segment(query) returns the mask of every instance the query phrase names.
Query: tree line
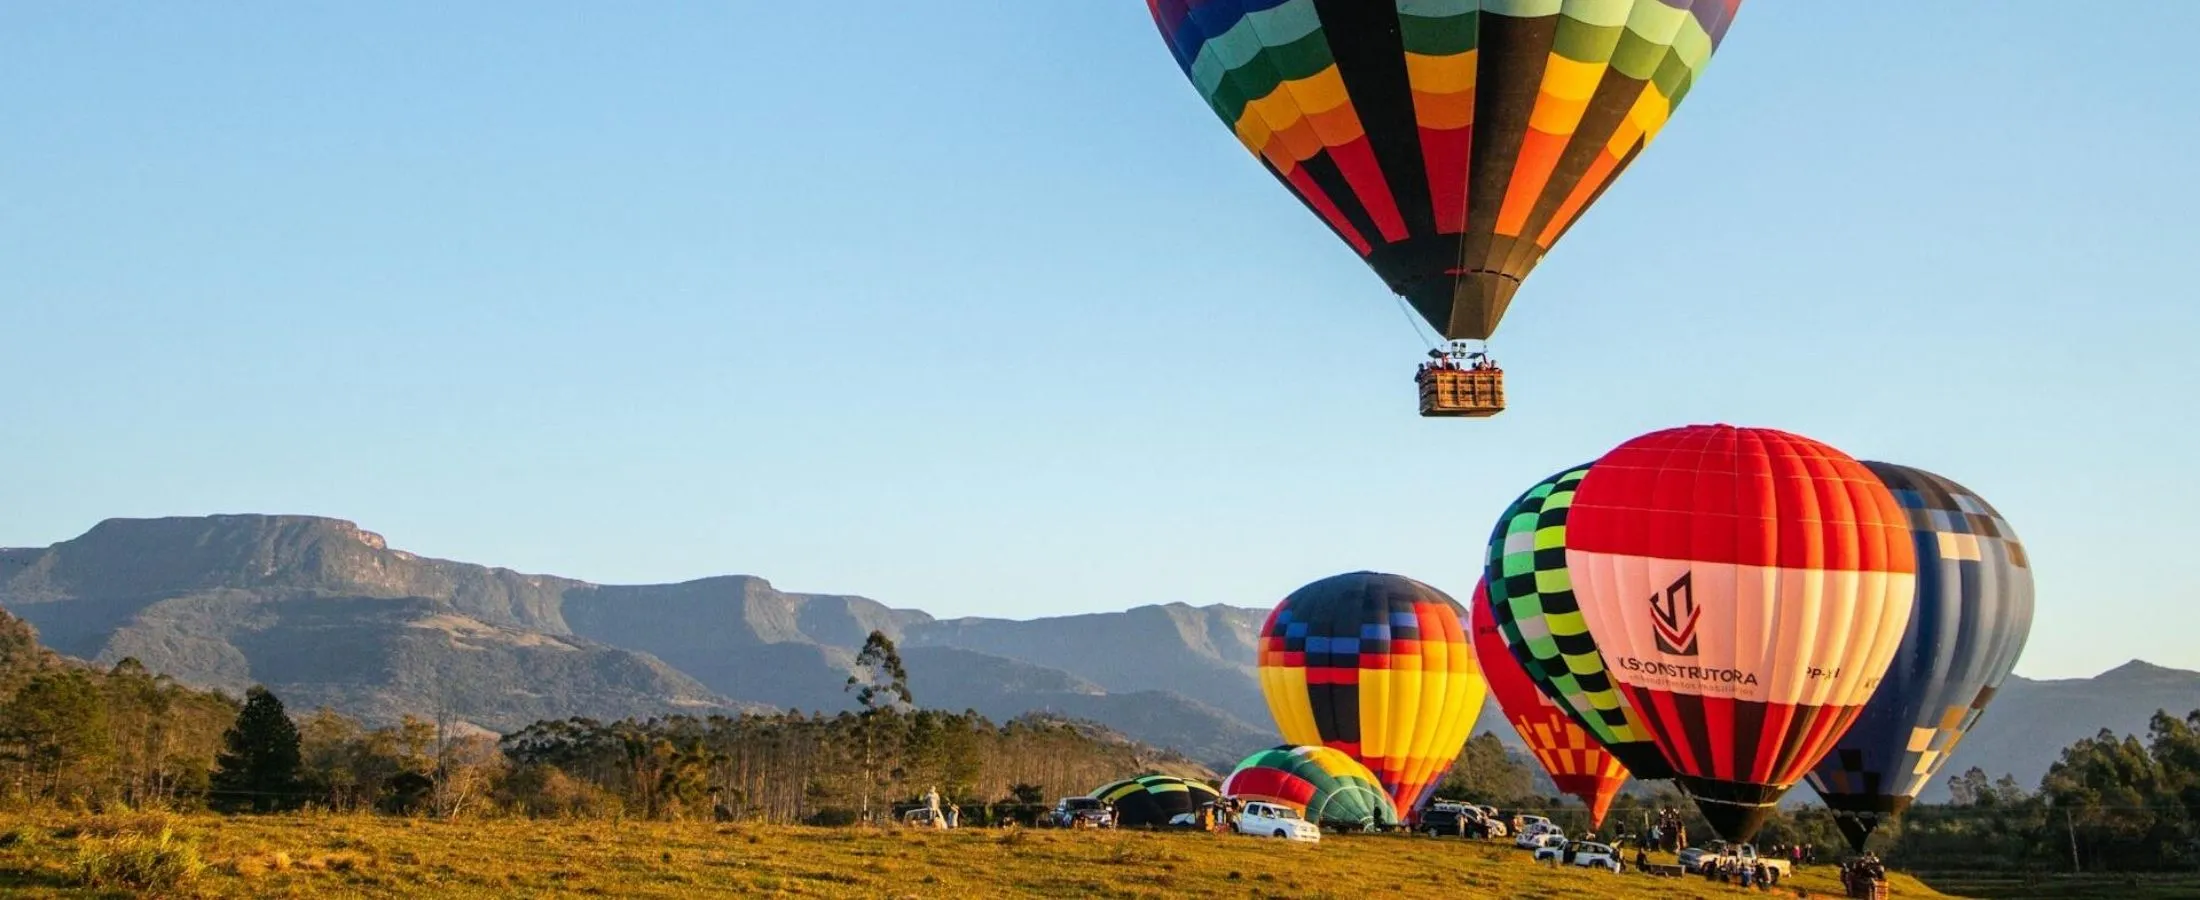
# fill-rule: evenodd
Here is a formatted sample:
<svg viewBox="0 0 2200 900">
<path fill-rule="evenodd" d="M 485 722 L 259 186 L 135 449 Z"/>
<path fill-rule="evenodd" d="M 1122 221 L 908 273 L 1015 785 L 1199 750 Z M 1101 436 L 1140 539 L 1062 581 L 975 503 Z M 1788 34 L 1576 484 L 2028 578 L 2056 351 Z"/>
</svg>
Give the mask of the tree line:
<svg viewBox="0 0 2200 900">
<path fill-rule="evenodd" d="M 240 699 L 184 686 L 127 658 L 106 669 L 63 660 L 40 646 L 28 625 L 0 611 L 0 793 L 10 802 L 102 808 L 112 805 L 249 812 L 302 808 L 435 816 L 490 815 L 733 819 L 828 824 L 886 818 L 930 788 L 964 810 L 969 824 L 1030 818 L 1058 797 L 1083 794 L 1111 780 L 1154 771 L 1203 774 L 1193 762 L 1127 741 L 1093 724 L 1033 716 L 996 724 L 979 715 L 917 708 L 891 640 L 874 633 L 846 686 L 859 708 L 833 715 L 786 713 L 599 721 L 582 718 L 540 721 L 504 736 L 459 725 L 444 715 L 373 726 L 325 708 L 295 717 L 264 687 Z M 1949 778 L 1950 802 L 1918 805 L 1874 833 L 1871 848 L 1894 865 L 1917 870 L 2200 871 L 2200 709 L 2181 718 L 2158 712 L 2144 737 L 2105 731 L 2067 747 L 2036 788 L 1974 769 Z M 1437 796 L 1548 814 L 1575 833 L 1588 829 L 1585 813 L 1488 731 L 1468 741 Z M 1824 808 L 1790 809 L 1775 817 L 1757 837 L 1761 845 L 1814 845 L 1829 855 L 1845 845 Z M 1642 830 L 1658 809 L 1692 807 L 1668 787 L 1635 787 L 1615 801 L 1606 834 Z M 1696 817 L 1687 824 L 1692 836 L 1711 833 Z"/>
</svg>

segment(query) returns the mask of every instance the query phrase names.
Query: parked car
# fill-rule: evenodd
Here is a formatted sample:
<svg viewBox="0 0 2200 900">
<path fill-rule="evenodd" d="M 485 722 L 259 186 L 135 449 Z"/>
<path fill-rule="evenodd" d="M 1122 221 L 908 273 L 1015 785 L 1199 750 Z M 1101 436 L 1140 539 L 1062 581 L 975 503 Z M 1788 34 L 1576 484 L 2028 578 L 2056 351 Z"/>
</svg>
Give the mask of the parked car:
<svg viewBox="0 0 2200 900">
<path fill-rule="evenodd" d="M 1054 827 L 1067 828 L 1090 827 L 1109 827 L 1112 823 L 1111 816 L 1103 803 L 1093 797 L 1062 797 L 1048 816 L 1048 823 Z"/>
<path fill-rule="evenodd" d="M 1738 870 L 1744 867 L 1752 867 L 1758 870 L 1758 882 L 1765 885 L 1775 884 L 1791 876 L 1790 863 L 1785 860 L 1769 857 L 1761 858 L 1753 844 L 1716 841 L 1707 848 L 1708 852 L 1699 858 L 1695 870 L 1699 873 L 1709 868 L 1720 867 L 1731 867 Z"/>
<path fill-rule="evenodd" d="M 1543 831 L 1530 834 L 1523 834 L 1515 839 L 1514 846 L 1518 849 L 1527 849 L 1533 851 L 1539 851 L 1548 847 L 1562 847 L 1568 841 L 1562 833 L 1551 831 Z"/>
<path fill-rule="evenodd" d="M 1237 817 L 1236 831 L 1243 834 L 1269 836 L 1319 843 L 1321 837 L 1320 830 L 1315 824 L 1306 820 L 1294 809 L 1276 804 L 1256 801 L 1246 803 Z"/>
<path fill-rule="evenodd" d="M 1547 861 L 1562 862 L 1571 850 L 1572 866 L 1602 868 L 1615 873 L 1620 872 L 1622 868 L 1617 851 L 1610 845 L 1586 841 L 1567 841 L 1562 839 L 1555 842 L 1548 842 L 1534 850 L 1534 860 L 1538 862 Z"/>
<path fill-rule="evenodd" d="M 1530 849 L 1542 846 L 1541 838 L 1554 837 L 1562 841 L 1565 837 L 1563 830 L 1546 819 L 1526 825 L 1518 831 L 1514 844 L 1515 848 Z"/>
<path fill-rule="evenodd" d="M 1431 837 L 1450 836 L 1479 838 L 1502 837 L 1507 834 L 1503 824 L 1488 817 L 1480 807 L 1464 804 L 1439 802 L 1424 810 L 1415 826 L 1416 830 Z"/>
</svg>

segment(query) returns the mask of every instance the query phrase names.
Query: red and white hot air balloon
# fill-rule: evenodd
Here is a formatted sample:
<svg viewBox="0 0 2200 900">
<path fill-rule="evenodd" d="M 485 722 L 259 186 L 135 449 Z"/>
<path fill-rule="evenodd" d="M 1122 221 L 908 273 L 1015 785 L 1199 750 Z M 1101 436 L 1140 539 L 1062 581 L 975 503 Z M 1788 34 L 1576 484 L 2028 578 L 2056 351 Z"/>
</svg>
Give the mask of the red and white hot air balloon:
<svg viewBox="0 0 2200 900">
<path fill-rule="evenodd" d="M 1913 600 L 1915 564 L 1905 513 L 1880 479 L 1855 459 L 1826 444 L 1783 431 L 1720 425 L 1679 427 L 1630 439 L 1592 464 L 1572 500 L 1565 553 L 1581 612 L 1608 667 L 1712 827 L 1728 840 L 1749 840 L 1784 793 L 1826 754 L 1872 695 L 1902 638 Z"/>
</svg>

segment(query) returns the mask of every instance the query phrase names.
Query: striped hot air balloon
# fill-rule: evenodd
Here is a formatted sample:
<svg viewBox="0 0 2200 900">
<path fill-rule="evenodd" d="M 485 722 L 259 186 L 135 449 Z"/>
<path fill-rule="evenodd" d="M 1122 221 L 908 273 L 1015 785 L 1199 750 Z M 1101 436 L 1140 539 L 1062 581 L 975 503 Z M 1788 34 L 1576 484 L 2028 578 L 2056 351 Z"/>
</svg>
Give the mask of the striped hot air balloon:
<svg viewBox="0 0 2200 900">
<path fill-rule="evenodd" d="M 1487 619 L 1533 687 L 1637 777 L 1652 780 L 1670 779 L 1674 774 L 1635 708 L 1614 682 L 1583 617 L 1566 561 L 1567 520 L 1575 493 L 1589 466 L 1583 463 L 1546 478 L 1527 490 L 1501 515 L 1489 540 L 1485 575 Z M 1481 653 L 1477 652 L 1487 670 L 1493 654 Z"/>
<path fill-rule="evenodd" d="M 1494 331 L 1521 283 L 1556 242 L 1653 140 L 1702 73 L 1734 18 L 1741 0 L 1148 0 L 1150 13 L 1177 62 L 1206 103 L 1258 161 L 1436 329 L 1452 339 L 1485 339 Z"/>
<path fill-rule="evenodd" d="M 1400 824 L 1400 816 L 1394 802 L 1374 774 L 1343 752 L 1323 746 L 1280 746 L 1253 754 L 1240 763 L 1222 784 L 1221 793 L 1228 797 L 1277 803 L 1298 811 L 1303 818 L 1316 823 L 1349 828 L 1386 827 Z"/>
<path fill-rule="evenodd" d="M 1466 741 L 1486 692 L 1464 628 L 1463 609 L 1451 597 L 1423 583 L 1397 575 L 1357 572 L 1322 579 L 1296 590 L 1275 607 L 1262 629 L 1257 659 L 1263 692 L 1281 733 L 1291 744 L 1328 746 L 1346 753 L 1374 773 L 1407 821 L 1412 821 Z"/>
<path fill-rule="evenodd" d="M 1963 486 L 1931 472 L 1888 463 L 1866 462 L 1905 510 L 1918 563 L 1916 599 L 1900 645 L 1886 675 L 1854 723 L 1807 778 L 1858 852 L 1883 817 L 1901 813 L 1940 771 L 1963 735 L 1974 725 L 2014 667 L 2026 643 L 2033 618 L 2033 578 L 2028 555 L 2012 528 L 1991 505 Z"/>
<path fill-rule="evenodd" d="M 1213 803 L 1221 797 L 1216 789 L 1202 782 L 1161 774 L 1150 774 L 1105 785 L 1089 794 L 1094 800 L 1115 804 L 1118 827 L 1166 827 L 1176 816 L 1196 813 L 1201 806 Z"/>
<path fill-rule="evenodd" d="M 1826 444 L 1779 430 L 1722 426 L 1678 427 L 1629 440 L 1592 463 L 1573 496 L 1566 538 L 1567 567 L 1585 620 L 1609 669 L 1712 827 L 1728 840 L 1749 840 L 1782 795 L 1829 752 L 1876 690 L 1903 636 L 1913 602 L 1916 566 L 1906 514 L 1879 477 L 1853 458 Z"/>
<path fill-rule="evenodd" d="M 1473 645 L 1491 696 L 1527 746 L 1549 774 L 1560 791 L 1580 799 L 1589 807 L 1594 825 L 1600 828 L 1612 801 L 1628 777 L 1628 770 L 1532 682 L 1506 645 L 1491 616 L 1485 585 L 1478 583 L 1474 600 L 1469 605 Z"/>
</svg>

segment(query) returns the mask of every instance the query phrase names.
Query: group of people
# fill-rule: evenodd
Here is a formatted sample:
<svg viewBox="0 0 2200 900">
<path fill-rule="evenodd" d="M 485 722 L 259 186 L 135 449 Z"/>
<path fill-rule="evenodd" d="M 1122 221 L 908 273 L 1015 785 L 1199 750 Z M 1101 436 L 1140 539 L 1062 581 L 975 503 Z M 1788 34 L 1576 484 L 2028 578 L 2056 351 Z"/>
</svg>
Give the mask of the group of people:
<svg viewBox="0 0 2200 900">
<path fill-rule="evenodd" d="M 1649 844 L 1665 852 L 1676 852 L 1688 846 L 1685 821 L 1679 809 L 1668 807 L 1658 810 L 1656 821 L 1649 833 Z"/>
<path fill-rule="evenodd" d="M 1861 856 L 1841 864 L 1840 877 L 1845 891 L 1855 895 L 1857 887 L 1885 882 L 1886 872 L 1884 864 L 1875 854 L 1867 852 Z"/>
<path fill-rule="evenodd" d="M 1227 833 L 1234 830 L 1242 807 L 1242 801 L 1235 797 L 1224 797 L 1214 802 L 1201 805 L 1196 814 L 1196 824 L 1199 829 L 1220 833 Z"/>
<path fill-rule="evenodd" d="M 1417 379 L 1428 372 L 1439 371 L 1468 371 L 1501 373 L 1502 369 L 1485 353 L 1479 352 L 1465 353 L 1462 358 L 1442 349 L 1432 349 L 1429 353 L 1431 361 L 1420 365 L 1417 371 Z"/>
</svg>

